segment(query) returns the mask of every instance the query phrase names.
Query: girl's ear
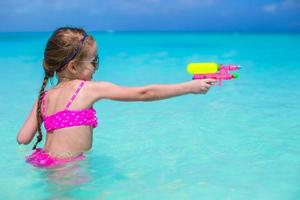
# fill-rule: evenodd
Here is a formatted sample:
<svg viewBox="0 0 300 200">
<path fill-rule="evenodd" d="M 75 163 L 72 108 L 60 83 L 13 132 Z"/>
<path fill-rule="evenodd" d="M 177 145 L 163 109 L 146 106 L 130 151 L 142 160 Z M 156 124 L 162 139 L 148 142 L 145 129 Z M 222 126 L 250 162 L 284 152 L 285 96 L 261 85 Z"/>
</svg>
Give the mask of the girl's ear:
<svg viewBox="0 0 300 200">
<path fill-rule="evenodd" d="M 71 73 L 76 74 L 78 69 L 78 66 L 77 66 L 75 61 L 73 60 L 71 60 L 68 64 L 67 69 L 68 67 L 68 69 Z"/>
</svg>

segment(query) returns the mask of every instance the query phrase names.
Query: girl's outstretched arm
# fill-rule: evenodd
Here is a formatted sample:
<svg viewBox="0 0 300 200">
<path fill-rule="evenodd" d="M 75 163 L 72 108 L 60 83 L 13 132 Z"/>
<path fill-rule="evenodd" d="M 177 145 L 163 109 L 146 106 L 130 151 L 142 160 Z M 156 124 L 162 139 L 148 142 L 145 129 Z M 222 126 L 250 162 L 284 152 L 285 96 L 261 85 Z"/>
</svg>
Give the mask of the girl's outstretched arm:
<svg viewBox="0 0 300 200">
<path fill-rule="evenodd" d="M 95 81 L 93 82 L 89 82 L 88 86 L 89 94 L 94 100 L 94 102 L 101 99 L 108 99 L 120 101 L 151 101 L 160 100 L 182 95 L 189 94 L 189 93 L 196 94 L 206 93 L 210 87 L 215 81 L 214 79 L 204 79 L 200 80 L 195 80 L 181 83 L 173 84 L 154 84 L 138 87 L 125 87 L 121 86 L 108 82 L 99 82 Z"/>
<path fill-rule="evenodd" d="M 35 101 L 34 105 L 31 112 L 28 116 L 25 122 L 22 127 L 19 131 L 17 135 L 17 140 L 18 144 L 29 144 L 32 140 L 34 136 L 37 131 L 37 117 L 36 119 L 37 111 L 37 101 Z"/>
</svg>

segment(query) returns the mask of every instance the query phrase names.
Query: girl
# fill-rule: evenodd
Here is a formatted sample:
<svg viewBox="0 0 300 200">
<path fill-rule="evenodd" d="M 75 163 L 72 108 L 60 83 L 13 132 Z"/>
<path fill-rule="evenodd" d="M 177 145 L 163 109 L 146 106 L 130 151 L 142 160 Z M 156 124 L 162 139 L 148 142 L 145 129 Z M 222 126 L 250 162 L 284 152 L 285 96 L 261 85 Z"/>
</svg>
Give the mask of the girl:
<svg viewBox="0 0 300 200">
<path fill-rule="evenodd" d="M 33 148 L 34 152 L 30 155 L 26 157 L 26 161 L 35 166 L 42 167 L 51 167 L 59 164 L 77 160 L 81 160 L 85 158 L 83 153 L 92 147 L 93 128 L 97 127 L 97 119 L 95 110 L 92 105 L 102 99 L 108 99 L 120 101 L 151 101 L 160 100 L 190 93 L 195 94 L 202 94 L 206 93 L 215 81 L 214 79 L 195 80 L 177 84 L 154 84 L 141 87 L 124 87 L 109 82 L 97 81 L 91 81 L 93 75 L 97 69 L 99 64 L 96 43 L 93 37 L 80 28 L 63 27 L 56 30 L 49 39 L 44 54 L 43 66 L 45 73 L 43 83 L 38 98 L 35 102 L 31 112 L 17 135 L 17 142 L 20 144 L 30 144 L 37 130 L 37 140 Z M 35 148 L 42 139 L 41 125 L 43 122 L 47 133 L 44 148 Z M 45 91 L 48 79 L 53 77 L 56 74 L 58 81 L 57 85 L 51 89 Z"/>
</svg>

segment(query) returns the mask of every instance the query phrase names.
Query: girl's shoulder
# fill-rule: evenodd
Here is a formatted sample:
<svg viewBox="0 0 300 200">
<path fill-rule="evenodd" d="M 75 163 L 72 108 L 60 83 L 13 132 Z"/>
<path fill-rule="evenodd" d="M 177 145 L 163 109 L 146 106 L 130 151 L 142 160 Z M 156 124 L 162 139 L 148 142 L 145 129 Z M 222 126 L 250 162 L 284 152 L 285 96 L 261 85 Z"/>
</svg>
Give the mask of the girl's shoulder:
<svg viewBox="0 0 300 200">
<path fill-rule="evenodd" d="M 76 80 L 69 81 L 60 85 L 57 85 L 48 90 L 47 93 L 46 98 L 50 100 L 49 101 L 53 102 L 57 102 L 58 104 L 62 104 L 66 105 L 68 102 L 76 99 L 77 103 L 78 104 L 82 106 L 80 107 L 87 107 L 91 105 L 92 105 L 93 99 L 90 94 L 89 85 L 89 81 L 85 81 L 84 80 L 84 85 L 80 85 L 83 81 L 83 80 L 76 79 Z"/>
<path fill-rule="evenodd" d="M 72 80 L 67 83 L 55 85 L 55 86 L 47 90 L 45 90 L 45 94 L 47 97 L 48 98 L 53 99 L 53 98 L 55 99 L 59 97 L 67 97 L 73 94 L 78 88 L 81 82 L 81 80 Z"/>
<path fill-rule="evenodd" d="M 73 90 L 73 89 L 78 87 L 83 80 L 75 79 L 77 80 L 72 80 L 67 82 L 67 83 L 60 84 L 56 85 L 48 90 L 46 91 L 50 91 L 65 90 Z"/>
</svg>

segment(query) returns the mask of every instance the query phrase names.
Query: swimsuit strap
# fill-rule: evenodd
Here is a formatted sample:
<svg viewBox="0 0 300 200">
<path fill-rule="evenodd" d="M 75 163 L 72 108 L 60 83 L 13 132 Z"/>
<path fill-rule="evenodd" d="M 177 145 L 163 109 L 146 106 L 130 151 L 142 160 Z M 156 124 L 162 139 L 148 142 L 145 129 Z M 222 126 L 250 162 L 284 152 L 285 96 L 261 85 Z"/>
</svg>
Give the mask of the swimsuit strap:
<svg viewBox="0 0 300 200">
<path fill-rule="evenodd" d="M 45 105 L 46 107 L 45 99 L 47 91 L 45 91 L 42 98 L 42 115 L 46 116 L 46 108 Z"/>
<path fill-rule="evenodd" d="M 80 90 L 83 86 L 85 82 L 86 81 L 81 81 L 81 82 L 77 89 L 69 101 L 66 106 L 66 109 L 68 109 L 73 101 Z"/>
</svg>

